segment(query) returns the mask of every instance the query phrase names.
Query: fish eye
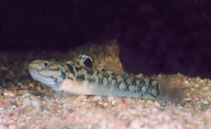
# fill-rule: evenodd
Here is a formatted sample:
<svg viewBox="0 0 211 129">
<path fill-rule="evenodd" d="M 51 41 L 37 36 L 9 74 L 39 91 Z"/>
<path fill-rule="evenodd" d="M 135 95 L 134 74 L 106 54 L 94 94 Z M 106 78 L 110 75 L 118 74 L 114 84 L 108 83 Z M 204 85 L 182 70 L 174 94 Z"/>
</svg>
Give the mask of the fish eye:
<svg viewBox="0 0 211 129">
<path fill-rule="evenodd" d="M 47 67 L 48 65 L 48 63 L 46 61 L 44 64 L 44 67 Z"/>
</svg>

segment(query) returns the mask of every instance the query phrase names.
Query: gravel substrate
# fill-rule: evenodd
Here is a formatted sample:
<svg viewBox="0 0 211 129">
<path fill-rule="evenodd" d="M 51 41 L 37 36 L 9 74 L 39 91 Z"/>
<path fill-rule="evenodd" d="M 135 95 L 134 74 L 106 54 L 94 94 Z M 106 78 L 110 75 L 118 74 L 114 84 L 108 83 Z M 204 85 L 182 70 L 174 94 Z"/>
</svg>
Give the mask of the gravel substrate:
<svg viewBox="0 0 211 129">
<path fill-rule="evenodd" d="M 175 104 L 170 102 L 166 103 L 162 103 L 155 100 L 144 100 L 137 98 L 118 98 L 110 96 L 107 97 L 95 96 L 70 95 L 66 100 L 56 98 L 55 92 L 50 88 L 43 85 L 33 80 L 28 73 L 28 65 L 32 60 L 39 59 L 48 59 L 61 61 L 64 60 L 75 60 L 77 54 L 82 52 L 84 48 L 86 48 L 86 54 L 89 54 L 93 56 L 95 60 L 95 69 L 101 69 L 106 63 L 110 62 L 122 69 L 122 66 L 118 57 L 118 46 L 111 43 L 117 41 L 112 41 L 106 46 L 100 46 L 93 45 L 89 48 L 85 47 L 79 48 L 73 52 L 42 52 L 38 51 L 22 52 L 1 52 L 0 55 L 1 60 L 0 67 L 0 129 L 69 129 L 67 128 L 92 129 L 128 129 L 126 128 L 135 129 L 186 129 L 211 129 L 211 79 L 202 79 L 199 77 L 191 78 L 181 74 L 171 75 L 162 75 L 152 76 L 155 78 L 163 78 L 168 77 L 178 82 L 184 89 L 185 96 L 180 104 Z"/>
</svg>

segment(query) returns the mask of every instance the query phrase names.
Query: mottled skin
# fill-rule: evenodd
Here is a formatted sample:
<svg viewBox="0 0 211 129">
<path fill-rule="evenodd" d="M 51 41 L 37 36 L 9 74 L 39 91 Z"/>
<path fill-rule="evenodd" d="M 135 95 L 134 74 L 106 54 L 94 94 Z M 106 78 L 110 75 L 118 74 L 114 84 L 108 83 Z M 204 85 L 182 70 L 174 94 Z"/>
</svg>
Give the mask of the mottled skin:
<svg viewBox="0 0 211 129">
<path fill-rule="evenodd" d="M 34 60 L 29 66 L 29 71 L 32 77 L 36 80 L 48 86 L 53 88 L 57 91 L 63 91 L 75 94 L 94 95 L 108 96 L 109 95 L 121 97 L 129 96 L 134 97 L 138 97 L 147 99 L 151 99 L 155 98 L 161 100 L 168 101 L 173 98 L 167 96 L 165 87 L 161 86 L 158 81 L 152 79 L 146 80 L 142 80 L 135 78 L 121 75 L 117 75 L 113 73 L 110 73 L 96 70 L 81 65 L 55 62 L 51 62 L 44 60 Z"/>
</svg>

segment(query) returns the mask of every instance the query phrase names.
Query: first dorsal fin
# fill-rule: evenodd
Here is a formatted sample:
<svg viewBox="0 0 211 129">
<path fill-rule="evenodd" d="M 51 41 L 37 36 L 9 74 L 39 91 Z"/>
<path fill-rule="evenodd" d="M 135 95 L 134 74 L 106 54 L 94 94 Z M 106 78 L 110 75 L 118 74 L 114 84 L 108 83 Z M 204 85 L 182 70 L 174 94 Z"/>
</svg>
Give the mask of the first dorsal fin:
<svg viewBox="0 0 211 129">
<path fill-rule="evenodd" d="M 80 54 L 78 57 L 77 62 L 79 65 L 90 68 L 93 68 L 94 65 L 94 61 L 92 57 L 84 54 Z"/>
<path fill-rule="evenodd" d="M 127 73 L 122 69 L 116 65 L 110 62 L 111 63 L 107 63 L 106 66 L 105 64 L 101 70 L 108 73 L 113 73 L 117 75 L 120 75 L 132 78 L 136 78 L 134 76 Z M 94 61 L 92 57 L 88 55 L 85 54 L 81 54 L 78 56 L 77 63 L 78 64 L 85 67 L 92 68 L 93 70 L 94 66 Z"/>
</svg>

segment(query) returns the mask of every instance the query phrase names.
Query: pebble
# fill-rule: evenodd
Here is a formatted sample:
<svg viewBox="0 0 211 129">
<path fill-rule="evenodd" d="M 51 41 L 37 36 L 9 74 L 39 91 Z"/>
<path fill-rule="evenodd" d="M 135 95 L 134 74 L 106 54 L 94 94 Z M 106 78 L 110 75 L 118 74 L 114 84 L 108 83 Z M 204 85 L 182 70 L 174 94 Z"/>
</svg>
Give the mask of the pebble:
<svg viewBox="0 0 211 129">
<path fill-rule="evenodd" d="M 102 101 L 102 96 L 94 96 L 92 99 L 93 102 Z"/>
<path fill-rule="evenodd" d="M 108 100 L 113 106 L 117 103 L 116 102 L 113 96 L 108 96 Z"/>
<path fill-rule="evenodd" d="M 17 126 L 13 125 L 9 125 L 9 129 L 18 129 Z"/>
<path fill-rule="evenodd" d="M 8 129 L 5 125 L 1 124 L 0 125 L 0 129 Z"/>
<path fill-rule="evenodd" d="M 210 125 L 211 123 L 211 110 L 207 111 L 204 113 L 204 118 L 205 122 L 209 123 Z"/>
<path fill-rule="evenodd" d="M 29 98 L 24 98 L 23 101 L 23 105 L 28 106 L 32 105 L 31 104 L 31 102 Z"/>
<path fill-rule="evenodd" d="M 206 102 L 208 103 L 204 102 L 206 103 L 202 103 L 201 106 L 201 110 L 204 111 L 205 111 L 210 108 L 210 103 Z"/>
<path fill-rule="evenodd" d="M 38 100 L 31 100 L 32 107 L 33 105 L 34 107 L 35 108 L 39 108 L 40 106 L 40 104 Z"/>
<path fill-rule="evenodd" d="M 11 92 L 4 92 L 4 96 L 13 97 L 15 96 L 15 94 Z"/>
<path fill-rule="evenodd" d="M 140 121 L 136 120 L 133 120 L 130 125 L 131 128 L 134 129 L 139 129 L 141 126 Z"/>
</svg>

